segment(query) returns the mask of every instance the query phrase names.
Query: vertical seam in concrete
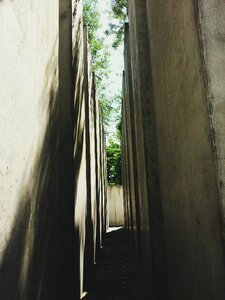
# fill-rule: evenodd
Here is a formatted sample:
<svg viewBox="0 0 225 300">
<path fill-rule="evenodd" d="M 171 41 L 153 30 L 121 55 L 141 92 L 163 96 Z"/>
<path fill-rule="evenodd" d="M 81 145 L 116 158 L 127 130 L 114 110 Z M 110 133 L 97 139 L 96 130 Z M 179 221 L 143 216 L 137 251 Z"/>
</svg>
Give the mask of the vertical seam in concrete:
<svg viewBox="0 0 225 300">
<path fill-rule="evenodd" d="M 93 71 L 93 84 L 92 82 L 93 88 L 93 97 L 94 117 L 94 128 L 95 148 L 95 168 L 96 178 L 98 178 L 99 173 L 99 169 L 98 154 L 99 156 L 98 150 L 98 146 L 97 127 L 97 105 L 98 103 L 96 97 L 95 78 L 95 74 Z M 97 252 L 100 246 L 100 238 L 99 234 L 100 230 L 100 226 L 99 222 L 100 220 L 99 209 L 100 205 L 99 196 L 99 183 L 97 179 L 96 182 L 96 226 L 97 230 L 96 235 L 96 255 L 99 253 Z"/>
<path fill-rule="evenodd" d="M 133 220 L 132 215 L 133 217 L 133 211 L 131 197 L 130 177 L 130 171 L 129 154 L 129 150 L 126 144 L 124 151 L 125 149 L 125 156 L 124 154 L 125 159 L 125 163 L 127 171 L 125 176 L 126 182 L 127 191 L 126 192 L 127 199 L 126 203 L 128 215 L 128 226 L 131 240 L 132 246 L 133 247 L 134 247 L 134 243 Z M 126 119 L 127 119 L 125 104 L 123 108 L 124 110 L 124 115 L 125 127 L 123 130 L 125 137 L 126 142 L 128 139 L 128 131 Z M 123 83 L 123 96 L 125 100 L 126 94 L 126 72 L 124 72 Z"/>
<path fill-rule="evenodd" d="M 137 152 L 135 138 L 136 133 L 134 121 L 135 115 L 134 117 L 133 89 L 132 84 L 131 61 L 130 48 L 129 27 L 129 23 L 125 23 L 125 40 L 124 47 L 125 65 L 125 69 L 126 67 L 127 71 L 125 74 L 125 80 L 126 88 L 128 92 L 127 102 L 128 102 L 129 111 L 130 127 L 131 125 L 130 131 L 134 130 L 133 135 L 131 135 L 132 155 L 133 171 L 132 169 L 133 174 L 134 194 L 135 210 L 137 237 L 137 244 L 138 258 L 141 263 L 141 256 L 142 249 L 141 244 L 142 246 L 141 237 L 141 229 L 140 212 L 139 195 L 138 186 L 136 183 L 138 182 L 137 163 Z M 128 115 L 127 118 L 128 120 Z"/>
<path fill-rule="evenodd" d="M 84 88 L 85 110 L 85 134 L 86 140 L 86 170 L 87 192 L 86 215 L 86 226 L 85 249 L 85 255 L 84 268 L 85 276 L 84 285 L 85 291 L 89 284 L 89 274 L 88 270 L 91 266 L 94 261 L 93 236 L 92 214 L 92 210 L 91 179 L 91 165 L 90 158 L 91 160 L 90 145 L 90 109 L 89 96 L 90 98 L 89 89 L 89 77 L 88 54 L 88 36 L 87 27 L 85 26 L 83 27 L 84 41 Z"/>
<path fill-rule="evenodd" d="M 145 36 L 145 52 L 147 56 L 145 59 L 145 64 L 148 65 L 148 69 L 146 77 L 141 79 L 143 84 L 147 84 L 144 82 L 148 82 L 148 87 L 149 91 L 147 96 L 148 101 L 145 96 L 141 95 L 141 114 L 143 122 L 144 150 L 145 159 L 148 167 L 146 169 L 147 178 L 149 178 L 147 187 L 148 197 L 149 215 L 151 238 L 153 245 L 152 250 L 152 259 L 154 274 L 153 278 L 155 289 L 155 297 L 161 297 L 162 293 L 168 297 L 168 290 L 167 286 L 168 284 L 166 276 L 167 263 L 165 247 L 165 241 L 164 224 L 162 208 L 162 203 L 160 183 L 160 177 L 158 163 L 158 146 L 156 133 L 155 116 L 154 93 L 152 82 L 152 75 L 151 60 L 147 20 L 147 12 L 146 1 L 142 6 L 142 10 L 144 17 L 142 15 L 142 24 L 138 25 L 145 27 L 142 32 Z M 145 106 L 147 101 L 149 102 L 148 109 L 152 115 L 147 117 L 149 121 L 151 118 L 151 124 L 146 124 L 146 118 L 143 120 L 143 114 L 147 115 Z M 137 53 L 138 60 L 143 60 L 143 53 L 139 52 L 144 50 L 139 45 Z M 140 12 L 141 7 L 137 0 L 135 2 L 135 7 L 136 13 Z M 155 210 L 161 216 L 160 221 L 156 219 L 154 224 Z M 157 248 L 160 249 L 161 257 L 164 261 L 159 260 Z M 151 135 L 151 142 L 146 141 L 146 137 Z M 159 282 L 159 278 L 155 278 L 157 273 L 157 277 L 163 278 L 164 282 Z M 139 86 L 141 92 L 139 95 L 143 93 L 144 88 Z M 155 235 L 160 232 L 160 237 Z M 159 265 L 161 269 L 159 273 Z M 158 262 L 155 264 L 157 258 Z M 153 244 L 157 243 L 157 246 Z M 149 126 L 150 128 L 150 134 L 149 131 Z M 143 106 L 143 101 L 145 102 Z"/>
</svg>

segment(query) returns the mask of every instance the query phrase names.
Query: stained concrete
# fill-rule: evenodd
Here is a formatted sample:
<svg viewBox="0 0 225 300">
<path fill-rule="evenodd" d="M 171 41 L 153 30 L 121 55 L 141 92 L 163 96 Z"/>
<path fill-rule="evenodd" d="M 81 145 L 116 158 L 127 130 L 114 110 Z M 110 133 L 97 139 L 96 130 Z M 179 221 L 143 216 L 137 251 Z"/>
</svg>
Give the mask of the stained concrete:
<svg viewBox="0 0 225 300">
<path fill-rule="evenodd" d="M 0 108 L 1 112 L 0 123 L 1 138 L 0 147 L 0 208 L 0 299 L 34 299 L 33 294 L 44 299 L 52 297 L 56 298 L 57 250 L 57 204 L 55 200 L 57 192 L 57 163 L 58 159 L 57 138 L 57 129 L 58 125 L 57 114 L 58 68 L 58 28 L 59 6 L 51 1 L 32 1 L 32 3 L 25 1 L 5 1 L 0 2 L 0 15 L 1 19 L 0 38 L 1 47 L 0 52 Z"/>
<path fill-rule="evenodd" d="M 132 242 L 137 252 L 140 252 L 139 246 L 140 244 L 140 230 L 140 220 L 138 212 L 139 210 L 139 202 L 138 185 L 134 183 L 138 182 L 137 163 L 137 156 L 135 135 L 134 110 L 134 105 L 133 88 L 131 76 L 131 62 L 129 40 L 129 27 L 127 23 L 125 26 L 125 34 L 124 53 L 125 69 L 128 71 L 124 73 L 124 91 L 123 96 L 126 100 L 124 102 L 123 117 L 124 121 L 123 132 L 127 131 L 126 133 L 127 139 L 128 163 L 129 169 L 127 181 L 129 182 L 129 187 L 126 183 L 124 186 L 128 188 L 124 190 L 124 198 L 126 199 L 128 193 L 130 196 L 128 203 L 130 203 L 130 212 L 132 216 L 130 224 L 131 228 L 132 238 Z"/>
<path fill-rule="evenodd" d="M 166 10 L 162 12 L 157 3 L 149 2 L 149 24 L 151 40 L 152 67 L 153 71 L 157 126 L 162 190 L 164 200 L 163 205 L 166 234 L 168 269 L 170 281 L 170 291 L 171 297 L 189 299 L 223 299 L 225 295 L 224 251 L 221 236 L 221 220 L 219 212 L 219 201 L 215 178 L 215 165 L 213 159 L 209 118 L 206 99 L 206 88 L 204 80 L 201 51 L 201 33 L 198 29 L 196 6 L 192 3 L 182 2 L 182 6 L 170 6 L 174 11 Z M 159 12 L 163 16 L 161 26 L 156 16 Z M 160 43 L 167 41 L 164 46 Z M 165 94 L 165 87 L 169 87 Z M 172 19 L 172 14 L 177 16 Z M 168 115 L 174 116 L 168 119 Z M 169 143 L 167 137 L 171 137 Z M 159 57 L 163 58 L 159 62 Z"/>
<path fill-rule="evenodd" d="M 217 184 L 223 221 L 223 238 L 225 244 L 225 189 L 224 185 L 225 175 L 225 166 L 224 162 L 225 146 L 225 124 L 224 120 L 225 106 L 225 88 L 223 79 L 225 75 L 225 58 L 224 60 L 225 44 L 224 40 L 225 32 L 224 24 L 225 8 L 225 4 L 221 1 L 198 1 L 198 13 L 197 20 L 199 24 L 203 65 L 205 76 L 206 91 L 212 137 L 213 149 L 217 175 Z"/>
<path fill-rule="evenodd" d="M 158 159 L 154 113 L 152 79 L 151 68 L 146 68 L 151 65 L 149 53 L 147 20 L 146 7 L 145 2 L 129 1 L 129 16 L 130 20 L 129 37 L 125 39 L 126 43 L 125 50 L 130 52 L 130 58 L 125 55 L 127 61 L 125 64 L 126 88 L 130 90 L 129 84 L 133 90 L 133 104 L 128 104 L 129 98 L 124 104 L 125 109 L 132 105 L 134 122 L 131 134 L 132 138 L 136 138 L 133 144 L 133 148 L 136 147 L 136 159 L 137 179 L 135 183 L 137 185 L 138 193 L 136 208 L 133 204 L 133 208 L 140 220 L 140 232 L 138 234 L 138 244 L 137 248 L 140 253 L 140 259 L 142 262 L 146 280 L 146 284 L 149 288 L 149 297 L 166 297 L 167 293 L 166 264 L 165 257 L 164 234 L 161 206 L 161 194 L 159 178 Z M 126 165 L 128 174 L 135 171 L 130 170 L 130 165 Z M 123 127 L 129 127 L 129 117 L 126 117 L 126 125 Z M 125 144 L 129 149 L 129 139 L 126 139 Z M 128 111 L 128 116 L 132 113 Z"/>
<path fill-rule="evenodd" d="M 156 1 L 152 0 L 142 1 L 129 1 L 131 69 L 133 90 L 137 153 L 137 169 L 142 179 L 138 181 L 141 225 L 143 271 L 150 291 L 150 299 L 225 299 L 225 273 L 224 246 L 222 225 L 224 221 L 223 178 L 223 97 L 224 45 L 223 41 L 224 31 L 224 1 Z M 125 184 L 129 188 L 130 169 L 124 157 L 125 174 L 127 174 Z M 123 147 L 125 152 L 129 146 L 128 135 L 124 133 Z M 129 77 L 130 70 L 126 67 L 125 73 Z M 126 110 L 127 98 L 122 108 Z M 122 123 L 129 126 L 127 119 Z M 157 273 L 160 267 L 161 273 Z"/>
<path fill-rule="evenodd" d="M 0 298 L 9 300 L 18 299 L 80 299 L 88 273 L 85 269 L 85 260 L 89 259 L 90 264 L 93 265 L 97 249 L 102 243 L 106 223 L 104 214 L 106 205 L 104 136 L 98 101 L 95 97 L 95 85 L 91 69 L 91 58 L 84 46 L 88 47 L 87 40 L 84 34 L 82 20 L 82 1 L 70 1 L 64 0 L 57 3 L 51 0 L 43 2 L 10 1 L 5 0 L 0 2 L 0 14 L 2 22 L 0 30 L 1 55 L 0 78 L 0 105 L 1 109 L 0 124 L 1 133 L 0 144 L 0 184 L 1 188 L 0 211 Z M 92 249 L 92 253 L 86 258 L 85 254 L 87 247 Z M 87 220 L 91 221 L 91 227 L 94 234 L 90 235 L 87 229 L 90 225 Z M 89 99 L 85 110 L 85 96 L 89 90 Z M 84 65 L 88 60 L 89 72 L 85 74 Z M 88 138 L 93 143 L 88 147 Z M 86 121 L 90 117 L 89 129 Z M 86 152 L 90 152 L 89 158 Z"/>
</svg>

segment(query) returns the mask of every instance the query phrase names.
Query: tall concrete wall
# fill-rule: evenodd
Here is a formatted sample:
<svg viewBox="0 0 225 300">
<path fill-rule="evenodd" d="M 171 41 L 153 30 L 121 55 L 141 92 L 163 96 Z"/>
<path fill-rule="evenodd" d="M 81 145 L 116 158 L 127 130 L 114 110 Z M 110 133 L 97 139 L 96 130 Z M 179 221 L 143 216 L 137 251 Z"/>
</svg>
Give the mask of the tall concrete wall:
<svg viewBox="0 0 225 300">
<path fill-rule="evenodd" d="M 36 1 L 29 2 L 25 1 L 14 2 L 5 0 L 0 2 L 0 14 L 1 18 L 0 39 L 1 46 L 0 53 L 0 108 L 1 112 L 0 123 L 1 136 L 0 140 L 0 184 L 1 188 L 0 197 L 0 262 L 1 266 L 0 277 L 0 299 L 29 299 L 51 297 L 56 298 L 57 292 L 55 286 L 57 279 L 57 226 L 58 204 L 56 200 L 58 183 L 57 170 L 57 163 L 59 155 L 57 144 L 57 129 L 58 125 L 57 108 L 58 78 L 58 52 L 59 34 L 58 30 L 59 6 L 50 0 L 42 2 Z"/>
<path fill-rule="evenodd" d="M 18 299 L 80 299 L 88 273 L 84 265 L 93 265 L 97 247 L 101 245 L 104 231 L 103 216 L 106 198 L 105 187 L 105 164 L 103 131 L 91 68 L 90 55 L 87 50 L 87 42 L 82 23 L 82 1 L 73 1 L 67 0 L 56 2 L 52 0 L 26 2 L 28 1 L 0 1 L 1 26 L 0 31 L 0 129 L 1 133 L 0 142 L 0 261 L 0 298 L 9 300 Z"/>
<path fill-rule="evenodd" d="M 140 217 L 140 234 L 135 238 L 140 245 L 140 254 L 146 283 L 149 289 L 150 299 L 225 299 L 225 271 L 223 230 L 224 218 L 223 176 L 224 172 L 223 153 L 224 147 L 223 128 L 225 124 L 223 117 L 224 95 L 223 74 L 225 69 L 224 54 L 225 47 L 223 22 L 225 15 L 225 4 L 221 1 L 159 1 L 149 0 L 143 1 L 131 0 L 129 4 L 129 15 L 130 29 L 126 28 L 125 57 L 125 88 L 123 109 L 124 161 L 124 176 L 125 188 L 133 192 L 130 188 L 133 169 L 128 164 L 131 139 L 126 131 L 135 133 L 137 179 L 138 197 L 135 198 L 138 203 L 136 214 Z M 132 200 L 126 197 L 126 206 L 132 208 Z M 129 109 L 133 105 L 134 113 Z M 132 85 L 132 96 L 129 91 Z M 133 214 L 130 208 L 129 217 Z"/>
<path fill-rule="evenodd" d="M 124 211 L 123 192 L 123 187 L 119 185 L 114 185 L 116 186 L 108 186 L 107 189 L 108 210 L 109 226 L 113 227 L 116 226 L 124 226 Z"/>
<path fill-rule="evenodd" d="M 198 12 L 197 19 L 201 36 L 201 46 L 204 72 L 205 76 L 205 80 L 210 123 L 212 134 L 212 138 L 214 158 L 216 162 L 217 184 L 219 194 L 221 210 L 223 218 L 223 238 L 225 242 L 225 188 L 224 184 L 225 178 L 225 166 L 224 162 L 225 140 L 225 124 L 224 120 L 225 104 L 224 97 L 225 91 L 225 87 L 223 83 L 223 79 L 225 74 L 224 59 L 225 44 L 223 39 L 225 35 L 224 21 L 225 11 L 225 4 L 219 1 L 198 1 Z"/>
</svg>

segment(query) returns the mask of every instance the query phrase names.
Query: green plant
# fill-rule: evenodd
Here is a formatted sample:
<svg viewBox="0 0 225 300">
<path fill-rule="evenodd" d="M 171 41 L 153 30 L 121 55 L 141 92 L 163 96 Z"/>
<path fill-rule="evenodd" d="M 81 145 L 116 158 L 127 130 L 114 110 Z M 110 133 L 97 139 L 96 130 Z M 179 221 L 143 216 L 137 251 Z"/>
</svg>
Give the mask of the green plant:
<svg viewBox="0 0 225 300">
<path fill-rule="evenodd" d="M 128 0 L 111 0 L 111 8 L 112 8 L 111 12 L 111 16 L 112 22 L 109 23 L 109 29 L 105 31 L 107 35 L 114 35 L 115 37 L 112 47 L 116 49 L 123 42 L 124 36 L 124 26 L 125 22 L 128 22 Z"/>
<path fill-rule="evenodd" d="M 108 140 L 106 150 L 107 154 L 107 158 L 108 180 L 109 184 L 122 184 L 121 165 L 121 141 L 120 143 L 121 135 L 121 103 L 122 99 L 121 95 L 114 95 L 113 97 L 109 97 L 106 92 L 106 85 L 107 79 L 110 73 L 109 60 L 109 52 L 107 46 L 106 48 L 104 37 L 98 37 L 98 30 L 100 26 L 100 17 L 98 9 L 98 0 L 84 0 L 83 5 L 83 21 L 88 29 L 88 35 L 92 56 L 93 65 L 92 66 L 96 76 L 96 83 L 98 102 L 99 100 L 105 130 Z M 125 15 L 122 6 L 126 1 L 115 1 L 115 5 L 112 7 L 111 18 L 121 18 L 121 25 Z M 123 37 L 123 28 L 117 30 L 111 23 L 112 33 L 116 32 L 116 39 L 113 45 L 114 49 Z M 112 124 L 116 124 L 116 133 L 113 135 L 110 134 L 110 128 Z"/>
<path fill-rule="evenodd" d="M 106 151 L 107 149 L 107 161 L 108 179 L 108 183 L 112 185 L 117 184 L 122 184 L 122 174 L 121 167 L 122 163 L 121 152 L 121 144 L 111 139 L 110 139 Z"/>
<path fill-rule="evenodd" d="M 98 4 L 98 0 L 83 0 L 83 19 L 84 25 L 86 25 L 88 29 L 88 38 L 91 50 L 92 58 L 92 64 L 93 72 L 95 72 L 96 78 L 96 82 L 98 93 L 103 93 L 105 89 L 103 80 L 107 79 L 109 75 L 109 55 L 110 57 L 109 51 L 106 45 L 103 37 L 99 37 L 97 33 L 100 26 L 100 17 L 97 4 Z"/>
</svg>

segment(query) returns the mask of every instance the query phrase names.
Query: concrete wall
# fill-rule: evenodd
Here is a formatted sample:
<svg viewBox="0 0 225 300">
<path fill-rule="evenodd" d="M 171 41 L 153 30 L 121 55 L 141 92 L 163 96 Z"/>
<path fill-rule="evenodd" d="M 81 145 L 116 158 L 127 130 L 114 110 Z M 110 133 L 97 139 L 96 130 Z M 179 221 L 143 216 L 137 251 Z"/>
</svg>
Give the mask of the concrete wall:
<svg viewBox="0 0 225 300">
<path fill-rule="evenodd" d="M 108 186 L 107 189 L 108 210 L 109 226 L 113 227 L 116 226 L 123 226 L 124 224 L 124 211 L 123 192 L 123 187 L 118 185 L 114 185 L 116 186 Z"/>
<path fill-rule="evenodd" d="M 59 7 L 54 1 L 48 0 L 41 3 L 37 1 L 28 2 L 24 0 L 14 2 L 5 0 L 0 2 L 1 27 L 0 32 L 0 108 L 1 112 L 0 123 L 1 138 L 0 145 L 0 208 L 0 262 L 1 266 L 0 277 L 0 299 L 30 299 L 51 296 L 55 299 L 57 291 L 55 287 L 57 270 L 56 260 L 57 254 L 56 240 L 57 222 L 57 205 L 56 198 L 58 182 L 57 173 L 58 150 L 57 143 L 57 128 L 58 124 L 57 115 L 58 69 L 58 29 Z"/>
<path fill-rule="evenodd" d="M 85 264 L 93 265 L 97 247 L 101 245 L 104 230 L 103 217 L 106 198 L 105 187 L 105 169 L 104 140 L 101 120 L 90 63 L 89 72 L 85 73 L 85 67 L 90 59 L 87 49 L 87 41 L 83 31 L 82 16 L 82 2 L 66 0 L 57 2 L 48 0 L 41 3 L 35 0 L 31 2 L 2 0 L 0 4 L 1 27 L 0 32 L 0 132 L 0 260 L 0 298 L 9 300 L 18 299 L 79 299 L 84 287 L 84 279 L 88 274 L 85 270 Z M 87 248 L 92 249 L 92 253 L 86 252 Z M 91 122 L 88 126 L 87 121 L 91 116 Z M 89 148 L 90 138 L 93 142 Z"/>
<path fill-rule="evenodd" d="M 225 69 L 224 54 L 224 29 L 223 22 L 225 15 L 223 1 L 156 1 L 152 0 L 142 1 L 131 0 L 129 4 L 129 15 L 130 27 L 125 46 L 125 53 L 130 49 L 131 58 L 125 54 L 126 66 L 125 75 L 125 94 L 123 108 L 124 139 L 123 143 L 125 151 L 129 151 L 129 137 L 125 132 L 126 126 L 135 133 L 138 185 L 138 200 L 141 232 L 138 242 L 141 246 L 141 258 L 144 274 L 151 299 L 225 299 L 225 279 L 224 242 L 222 238 L 222 225 L 224 221 L 223 176 L 224 172 L 223 153 L 224 147 L 223 128 L 225 123 L 223 119 L 224 93 L 223 74 Z M 134 170 L 125 162 L 124 179 L 126 184 L 125 189 L 129 189 L 131 174 Z M 134 104 L 134 115 L 129 110 L 131 100 L 126 91 L 130 89 L 132 85 Z M 132 207 L 132 202 L 127 197 L 128 206 Z M 133 119 L 134 125 L 130 123 L 129 118 Z M 131 68 L 127 67 L 131 62 Z M 131 210 L 128 215 L 132 216 Z"/>
<path fill-rule="evenodd" d="M 198 1 L 198 13 L 197 20 L 200 25 L 202 58 L 204 62 L 203 64 L 205 79 L 207 99 L 212 137 L 214 158 L 216 162 L 217 184 L 219 194 L 221 210 L 223 219 L 223 238 L 225 242 L 225 188 L 224 184 L 225 178 L 225 165 L 224 161 L 225 141 L 225 124 L 224 120 L 225 104 L 224 97 L 225 91 L 225 87 L 223 83 L 223 79 L 225 74 L 225 68 L 224 66 L 225 62 L 224 57 L 225 45 L 224 41 L 225 31 L 224 25 L 225 5 L 222 1 Z"/>
<path fill-rule="evenodd" d="M 129 121 L 131 125 L 130 132 L 130 137 L 124 142 L 129 151 L 129 143 L 133 143 L 133 164 L 136 160 L 136 166 L 132 168 L 130 164 L 127 165 L 127 173 L 129 189 L 132 184 L 136 185 L 137 192 L 135 197 L 131 197 L 130 206 L 130 215 L 133 216 L 131 220 L 133 241 L 140 262 L 143 266 L 144 278 L 146 278 L 146 284 L 149 288 L 149 293 L 152 298 L 154 294 L 158 297 L 167 298 L 167 286 L 165 254 L 164 237 L 161 204 L 161 194 L 159 178 L 158 158 L 154 117 L 154 108 L 152 103 L 153 95 L 149 51 L 149 47 L 146 38 L 148 38 L 148 32 L 145 2 L 129 1 L 129 7 L 130 29 L 126 28 L 125 37 L 125 91 L 129 88 L 129 94 L 125 93 L 124 112 L 124 130 L 130 127 Z M 137 177 L 133 184 L 129 179 L 132 176 Z M 136 139 L 133 141 L 129 141 L 129 139 Z"/>
</svg>

